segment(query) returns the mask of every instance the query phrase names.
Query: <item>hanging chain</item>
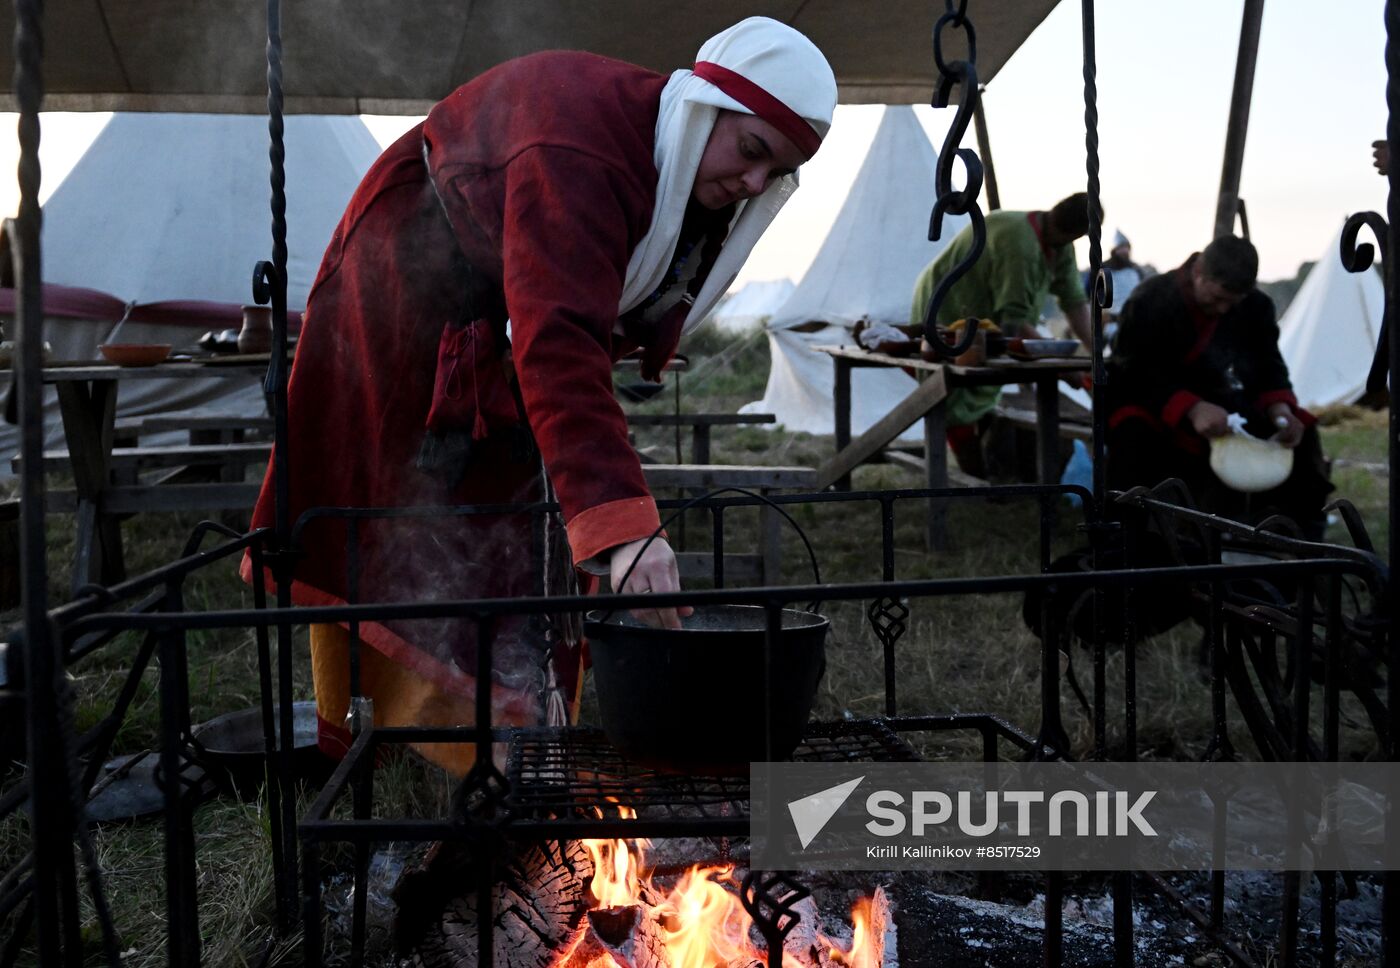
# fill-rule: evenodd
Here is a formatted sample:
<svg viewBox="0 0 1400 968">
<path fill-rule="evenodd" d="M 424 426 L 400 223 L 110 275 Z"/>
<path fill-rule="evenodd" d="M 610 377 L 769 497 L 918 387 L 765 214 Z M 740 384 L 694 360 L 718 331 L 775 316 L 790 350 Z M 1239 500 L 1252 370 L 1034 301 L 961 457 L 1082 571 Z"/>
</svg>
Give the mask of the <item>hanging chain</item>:
<svg viewBox="0 0 1400 968">
<path fill-rule="evenodd" d="M 969 322 L 956 342 L 949 344 L 936 325 L 939 311 L 953 285 L 970 270 L 985 249 L 986 241 L 985 220 L 977 201 L 983 182 L 983 164 L 973 150 L 959 147 L 975 114 L 980 96 L 976 70 L 976 37 L 974 27 L 967 15 L 968 0 L 945 0 L 945 12 L 936 22 L 933 33 L 934 60 L 940 76 L 931 103 L 934 108 L 946 108 L 957 91 L 958 107 L 938 156 L 935 181 L 936 196 L 930 219 L 928 239 L 935 242 L 942 237 L 944 215 L 968 215 L 973 233 L 972 249 L 937 284 L 924 315 L 924 338 L 932 353 L 940 359 L 951 359 L 969 350 L 980 331 L 974 322 Z M 944 37 L 947 30 L 961 30 L 966 35 L 967 59 L 949 62 L 944 55 Z M 965 183 L 961 192 L 952 188 L 954 158 L 962 162 L 965 173 Z"/>
</svg>

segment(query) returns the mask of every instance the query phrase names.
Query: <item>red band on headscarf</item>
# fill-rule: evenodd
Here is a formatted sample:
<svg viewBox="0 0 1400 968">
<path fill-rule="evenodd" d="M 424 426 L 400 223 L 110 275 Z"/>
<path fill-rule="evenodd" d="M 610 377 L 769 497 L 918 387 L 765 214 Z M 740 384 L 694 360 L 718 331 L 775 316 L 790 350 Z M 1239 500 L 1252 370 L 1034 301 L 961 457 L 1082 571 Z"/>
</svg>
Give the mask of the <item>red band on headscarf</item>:
<svg viewBox="0 0 1400 968">
<path fill-rule="evenodd" d="M 748 108 L 783 134 L 810 160 L 821 145 L 821 139 L 810 125 L 785 104 L 758 85 L 741 75 L 713 62 L 697 62 L 694 67 L 694 74 L 713 84 L 736 101 Z"/>
</svg>

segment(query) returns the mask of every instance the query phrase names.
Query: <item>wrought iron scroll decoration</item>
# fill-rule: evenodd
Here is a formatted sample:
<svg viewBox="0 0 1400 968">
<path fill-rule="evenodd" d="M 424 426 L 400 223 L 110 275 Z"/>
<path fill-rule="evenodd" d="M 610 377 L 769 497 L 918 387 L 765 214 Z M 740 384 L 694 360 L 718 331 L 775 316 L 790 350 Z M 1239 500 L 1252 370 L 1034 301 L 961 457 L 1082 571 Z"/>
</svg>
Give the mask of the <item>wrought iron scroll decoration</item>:
<svg viewBox="0 0 1400 968">
<path fill-rule="evenodd" d="M 974 150 L 959 147 L 974 116 L 980 95 L 976 70 L 976 38 L 973 24 L 967 17 L 968 0 L 945 0 L 946 11 L 936 22 L 933 33 L 934 60 L 940 76 L 931 101 L 933 108 L 947 108 L 954 92 L 959 93 L 957 110 L 938 156 L 935 181 L 936 197 L 930 219 L 928 239 L 935 242 L 942 237 L 944 215 L 968 215 L 973 233 L 973 247 L 960 262 L 938 282 L 924 316 L 923 333 L 927 347 L 938 359 L 951 359 L 970 349 L 979 332 L 976 323 L 965 324 L 961 336 L 952 344 L 946 343 L 936 324 L 938 313 L 953 285 L 967 273 L 983 252 L 986 242 L 985 220 L 977 201 L 983 182 L 983 165 Z M 944 32 L 951 29 L 965 31 L 968 58 L 949 62 L 945 59 L 943 50 Z M 966 177 L 963 190 L 954 190 L 952 183 L 954 158 L 962 161 Z"/>
<path fill-rule="evenodd" d="M 1383 266 L 1389 266 L 1388 240 L 1388 226 L 1384 218 L 1373 210 L 1351 214 L 1345 222 L 1340 241 L 1340 256 L 1343 267 L 1349 272 L 1358 273 L 1369 271 L 1375 260 L 1376 247 L 1367 242 L 1357 244 L 1358 235 L 1363 227 L 1369 228 L 1377 241 Z M 1376 350 L 1366 382 L 1366 393 L 1376 394 L 1386 390 L 1389 371 L 1389 306 L 1383 308 L 1382 323 Z M 1389 287 L 1385 287 L 1385 297 L 1388 304 Z"/>
<path fill-rule="evenodd" d="M 765 942 L 767 968 L 779 968 L 783 961 L 784 940 L 802 918 L 797 906 L 799 902 L 811 896 L 811 891 L 795 879 L 781 872 L 765 876 L 762 872 L 751 870 L 743 879 L 740 895 L 741 904 L 759 930 Z"/>
</svg>

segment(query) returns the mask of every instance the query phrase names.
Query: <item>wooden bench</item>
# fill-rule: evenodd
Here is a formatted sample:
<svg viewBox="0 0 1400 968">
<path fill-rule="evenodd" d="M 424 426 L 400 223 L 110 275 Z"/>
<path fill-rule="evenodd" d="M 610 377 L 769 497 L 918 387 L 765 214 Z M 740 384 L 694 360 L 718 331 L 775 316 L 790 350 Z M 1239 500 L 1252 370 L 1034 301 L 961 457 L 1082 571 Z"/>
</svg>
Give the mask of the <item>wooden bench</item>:
<svg viewBox="0 0 1400 968">
<path fill-rule="evenodd" d="M 249 436 L 269 436 L 273 429 L 272 417 L 251 417 L 183 412 L 173 412 L 118 418 L 114 426 L 115 436 L 119 441 L 132 440 L 156 433 L 188 431 L 190 444 L 231 443 L 241 442 Z"/>
<path fill-rule="evenodd" d="M 161 433 L 186 432 L 189 445 L 216 445 L 244 443 L 249 437 L 266 440 L 272 434 L 273 422 L 271 417 L 254 417 L 183 411 L 119 418 L 114 421 L 113 444 L 119 448 L 139 448 L 142 438 Z M 171 475 L 171 481 L 178 482 L 217 481 L 225 483 L 237 483 L 243 481 L 245 464 L 236 460 L 215 465 L 204 463 L 188 465 Z M 113 466 L 109 472 L 114 485 L 135 485 L 139 483 L 135 466 Z"/>
<path fill-rule="evenodd" d="M 108 468 L 110 483 L 102 489 L 102 515 L 127 515 L 147 511 L 200 511 L 229 510 L 245 512 L 255 503 L 261 484 L 242 480 L 246 467 L 270 459 L 271 444 L 266 442 L 198 444 L 157 447 L 113 447 Z M 77 489 L 50 489 L 46 495 L 45 506 L 47 513 L 73 513 L 78 509 L 79 499 Z M 47 473 L 72 471 L 70 455 L 66 448 L 44 451 L 42 468 Z M 167 469 L 157 480 L 142 483 L 137 477 L 138 471 Z M 23 465 L 19 454 L 11 459 L 11 467 L 17 474 Z"/>
</svg>

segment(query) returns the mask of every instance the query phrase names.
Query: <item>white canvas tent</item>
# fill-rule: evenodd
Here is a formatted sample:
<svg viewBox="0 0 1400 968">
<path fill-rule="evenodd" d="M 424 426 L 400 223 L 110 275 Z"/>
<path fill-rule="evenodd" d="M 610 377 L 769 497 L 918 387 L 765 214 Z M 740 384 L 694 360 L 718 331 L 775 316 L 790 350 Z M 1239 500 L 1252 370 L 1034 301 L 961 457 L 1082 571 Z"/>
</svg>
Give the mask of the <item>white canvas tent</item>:
<svg viewBox="0 0 1400 968">
<path fill-rule="evenodd" d="M 1354 402 L 1364 393 L 1366 378 L 1379 336 L 1383 314 L 1384 285 L 1376 270 L 1359 273 L 1346 272 L 1339 259 L 1340 230 L 1320 257 L 1279 322 L 1280 334 L 1279 346 L 1300 404 L 1309 409 Z"/>
<path fill-rule="evenodd" d="M 789 278 L 751 282 L 729 295 L 717 308 L 711 317 L 715 324 L 727 330 L 735 331 L 747 329 L 761 324 L 775 313 L 787 300 L 795 289 L 795 285 Z"/>
<path fill-rule="evenodd" d="M 251 115 L 116 114 L 44 207 L 43 253 L 45 282 L 94 290 L 116 297 L 111 304 L 200 301 L 217 305 L 191 308 L 190 317 L 174 323 L 121 322 L 121 311 L 66 313 L 57 299 L 47 300 L 44 333 L 56 359 L 96 359 L 100 342 L 192 344 L 207 329 L 234 325 L 238 306 L 251 302 L 252 266 L 271 252 L 267 121 Z M 293 116 L 286 119 L 289 309 L 302 309 L 326 245 L 356 185 L 381 149 L 359 117 Z M 253 417 L 266 409 L 260 387 L 228 379 L 130 381 L 121 386 L 118 416 L 194 409 Z M 63 437 L 55 396 L 50 388 L 45 401 L 46 445 L 61 446 Z M 9 457 L 17 448 L 16 428 L 0 423 L 0 474 L 8 474 Z"/>
<path fill-rule="evenodd" d="M 909 106 L 891 106 L 885 111 L 869 151 L 826 240 L 796 290 L 767 324 L 772 363 L 764 398 L 741 408 L 746 412 L 772 412 L 785 429 L 820 434 L 834 433 L 833 402 L 834 367 L 829 357 L 812 351 L 812 345 L 852 343 L 851 329 L 863 316 L 875 322 L 909 323 L 914 284 L 920 272 L 967 222 L 965 217 L 945 217 L 941 241 L 927 241 L 937 155 L 927 135 Z M 912 378 L 894 369 L 856 369 L 852 375 L 852 432 L 859 434 L 888 412 L 916 386 Z M 922 428 L 916 425 L 905 436 L 921 439 Z"/>
<path fill-rule="evenodd" d="M 44 207 L 43 257 L 45 282 L 96 289 L 136 303 L 198 299 L 239 305 L 250 301 L 252 263 L 271 254 L 267 120 L 243 115 L 117 114 L 112 118 Z M 356 185 L 380 150 L 364 123 L 355 117 L 291 116 L 286 119 L 289 308 L 301 309 L 332 231 Z"/>
</svg>

